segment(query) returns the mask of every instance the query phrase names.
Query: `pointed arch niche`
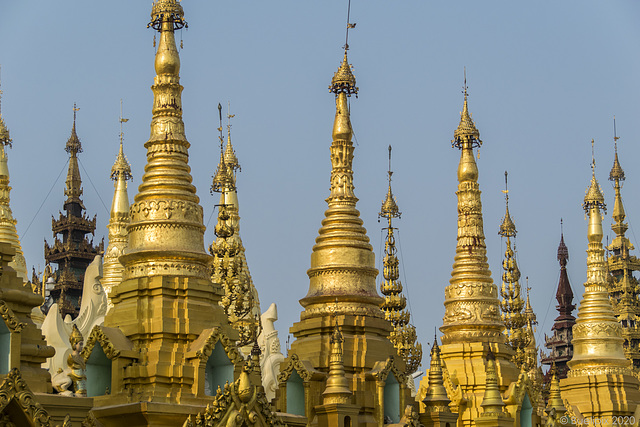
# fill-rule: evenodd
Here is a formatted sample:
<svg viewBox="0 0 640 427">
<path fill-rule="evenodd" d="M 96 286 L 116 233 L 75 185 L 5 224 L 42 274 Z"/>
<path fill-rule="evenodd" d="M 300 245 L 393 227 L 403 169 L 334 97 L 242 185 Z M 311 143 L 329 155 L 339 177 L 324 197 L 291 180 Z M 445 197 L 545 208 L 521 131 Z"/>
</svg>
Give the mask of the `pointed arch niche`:
<svg viewBox="0 0 640 427">
<path fill-rule="evenodd" d="M 232 340 L 219 328 L 205 329 L 198 338 L 192 344 L 186 359 L 191 361 L 195 371 L 194 392 L 195 396 L 215 396 L 218 388 L 224 389 L 225 383 L 233 383 L 241 371 L 244 360 Z"/>
</svg>

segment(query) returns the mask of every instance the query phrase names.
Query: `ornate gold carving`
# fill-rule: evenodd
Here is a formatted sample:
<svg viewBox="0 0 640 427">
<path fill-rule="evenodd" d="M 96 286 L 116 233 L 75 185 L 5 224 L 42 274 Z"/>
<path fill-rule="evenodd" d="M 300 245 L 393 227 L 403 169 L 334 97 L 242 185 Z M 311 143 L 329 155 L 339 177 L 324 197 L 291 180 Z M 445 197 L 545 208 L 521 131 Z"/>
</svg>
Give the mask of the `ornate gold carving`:
<svg viewBox="0 0 640 427">
<path fill-rule="evenodd" d="M 9 306 L 2 300 L 0 300 L 0 315 L 4 321 L 6 325 L 11 332 L 21 332 L 26 325 L 25 323 L 20 322 Z"/>
<path fill-rule="evenodd" d="M 213 401 L 204 412 L 198 414 L 194 417 L 189 417 L 182 427 L 208 427 L 250 425 L 260 427 L 284 427 L 283 423 L 271 412 L 269 404 L 261 387 L 243 383 L 240 378 L 231 384 L 225 384 L 224 389 L 219 388 Z"/>
<path fill-rule="evenodd" d="M 205 265 L 185 262 L 181 263 L 177 262 L 156 262 L 137 263 L 135 264 L 128 264 L 125 269 L 125 273 L 124 278 L 147 277 L 161 275 L 184 276 L 198 277 L 206 280 L 210 280 L 208 268 Z"/>
<path fill-rule="evenodd" d="M 244 360 L 237 349 L 234 342 L 229 339 L 225 334 L 223 334 L 219 328 L 214 328 L 202 348 L 196 351 L 196 355 L 202 362 L 206 362 L 211 355 L 217 342 L 220 342 L 227 356 L 232 363 L 237 366 L 243 364 Z"/>
<path fill-rule="evenodd" d="M 179 200 L 153 200 L 151 201 L 141 201 L 133 204 L 130 210 L 132 223 L 139 221 L 171 219 L 175 221 L 186 220 L 184 221 L 195 222 L 202 224 L 203 218 L 203 210 L 201 206 L 195 203 Z"/>
<path fill-rule="evenodd" d="M 622 328 L 620 324 L 616 322 L 604 322 L 600 323 L 580 323 L 573 326 L 573 334 L 574 338 L 587 337 L 587 338 L 604 337 L 622 337 Z"/>
<path fill-rule="evenodd" d="M 26 382 L 22 377 L 18 369 L 14 367 L 7 375 L 0 386 L 0 414 L 4 409 L 12 400 L 16 402 L 27 417 L 37 427 L 51 427 L 51 418 L 47 412 L 35 399 L 35 397 L 28 387 Z"/>
<path fill-rule="evenodd" d="M 81 353 L 81 356 L 86 362 L 90 356 L 97 342 L 100 344 L 107 358 L 111 360 L 119 356 L 120 354 L 120 350 L 116 349 L 114 345 L 111 342 L 109 338 L 105 335 L 100 326 L 94 326 L 88 338 L 85 343 L 84 348 Z"/>
<path fill-rule="evenodd" d="M 300 360 L 298 355 L 294 353 L 290 355 L 286 361 L 286 364 L 283 369 L 281 364 L 281 371 L 278 375 L 278 383 L 282 383 L 287 381 L 293 372 L 295 370 L 304 382 L 310 381 L 313 375 L 313 372 L 309 371 L 305 366 Z"/>
<path fill-rule="evenodd" d="M 365 316 L 375 318 L 384 318 L 384 313 L 380 308 L 376 307 L 366 306 L 361 303 L 352 303 L 342 302 L 337 305 L 330 305 L 324 304 L 316 306 L 307 306 L 301 314 L 301 321 L 312 317 L 322 316 L 342 315 Z"/>
</svg>

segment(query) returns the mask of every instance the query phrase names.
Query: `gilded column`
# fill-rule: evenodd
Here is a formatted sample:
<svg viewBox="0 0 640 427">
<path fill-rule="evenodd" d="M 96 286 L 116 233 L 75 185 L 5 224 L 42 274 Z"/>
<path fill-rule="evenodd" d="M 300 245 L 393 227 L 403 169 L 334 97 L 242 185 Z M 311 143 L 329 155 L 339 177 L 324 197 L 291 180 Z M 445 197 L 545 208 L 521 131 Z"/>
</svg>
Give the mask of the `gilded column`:
<svg viewBox="0 0 640 427">
<path fill-rule="evenodd" d="M 110 213 L 110 220 L 107 226 L 108 232 L 108 245 L 104 255 L 103 270 L 103 277 L 101 281 L 107 295 L 108 306 L 108 310 L 112 309 L 111 294 L 112 288 L 121 282 L 124 268 L 118 259 L 124 252 L 127 245 L 127 227 L 129 223 L 129 199 L 127 189 L 127 181 L 132 179 L 131 167 L 124 154 L 123 147 L 123 134 L 121 130 L 120 137 L 120 148 L 114 164 L 111 171 L 111 178 L 114 182 L 114 193 Z"/>
<path fill-rule="evenodd" d="M 615 193 L 613 215 L 614 224 L 610 225 L 616 236 L 607 248 L 611 252 L 607 260 L 611 280 L 609 287 L 609 294 L 615 314 L 622 327 L 622 335 L 624 339 L 624 355 L 633 362 L 634 369 L 640 368 L 640 331 L 638 327 L 640 320 L 640 306 L 638 281 L 633 275 L 633 271 L 640 271 L 640 260 L 629 252 L 635 249 L 633 245 L 625 235 L 629 225 L 625 222 L 626 215 L 621 194 L 622 185 L 625 179 L 625 175 L 618 158 L 617 143 L 618 136 L 614 136 L 615 146 L 615 153 L 614 162 L 608 179 L 613 182 Z"/>
<path fill-rule="evenodd" d="M 16 272 L 23 282 L 28 282 L 28 277 L 26 263 L 17 232 L 16 227 L 17 222 L 14 218 L 10 206 L 10 176 L 8 166 L 8 155 L 6 150 L 12 146 L 12 141 L 8 130 L 2 117 L 1 108 L 0 111 L 0 242 L 5 243 L 9 243 L 15 251 L 15 255 L 13 260 L 9 264 Z M 3 92 L 0 89 L 0 98 Z"/>
<path fill-rule="evenodd" d="M 607 269 L 602 242 L 603 234 L 601 210 L 606 210 L 604 197 L 595 176 L 595 159 L 592 165 L 592 178 L 584 200 L 583 207 L 588 217 L 587 278 L 583 298 L 580 304 L 576 323 L 573 327 L 573 359 L 567 363 L 569 367 L 568 377 L 561 381 L 563 396 L 572 405 L 577 406 L 583 416 L 606 418 L 622 415 L 632 415 L 640 401 L 639 383 L 631 371 L 631 362 L 624 357 L 621 326 L 615 317 L 607 291 Z"/>
</svg>

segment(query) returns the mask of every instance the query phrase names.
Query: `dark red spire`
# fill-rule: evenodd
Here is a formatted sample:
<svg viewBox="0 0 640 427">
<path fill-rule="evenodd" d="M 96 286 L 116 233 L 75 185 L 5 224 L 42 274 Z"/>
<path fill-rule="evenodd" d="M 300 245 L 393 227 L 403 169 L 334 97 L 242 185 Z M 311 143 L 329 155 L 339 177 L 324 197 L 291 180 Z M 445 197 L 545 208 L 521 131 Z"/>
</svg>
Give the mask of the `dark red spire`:
<svg viewBox="0 0 640 427">
<path fill-rule="evenodd" d="M 567 274 L 566 267 L 569 256 L 568 250 L 564 242 L 563 232 L 561 234 L 561 239 L 558 248 L 557 258 L 561 268 L 559 281 L 556 294 L 556 298 L 558 302 L 557 310 L 561 314 L 555 321 L 568 320 L 575 320 L 575 317 L 571 314 L 575 307 L 573 300 L 574 295 Z"/>
</svg>

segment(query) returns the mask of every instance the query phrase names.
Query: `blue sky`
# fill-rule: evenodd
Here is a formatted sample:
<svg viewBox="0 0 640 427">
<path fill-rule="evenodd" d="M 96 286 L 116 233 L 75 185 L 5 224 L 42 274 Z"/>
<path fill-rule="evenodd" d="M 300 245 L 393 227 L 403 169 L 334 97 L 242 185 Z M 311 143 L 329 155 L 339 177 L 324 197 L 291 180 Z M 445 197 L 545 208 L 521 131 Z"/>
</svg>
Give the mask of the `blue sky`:
<svg viewBox="0 0 640 427">
<path fill-rule="evenodd" d="M 426 344 L 442 321 L 444 290 L 449 281 L 456 240 L 456 170 L 460 154 L 450 144 L 462 105 L 463 67 L 467 68 L 470 109 L 484 142 L 478 159 L 489 260 L 495 282 L 499 285 L 504 245 L 496 232 L 504 212 L 504 170 L 509 171 L 511 213 L 519 232 L 516 243 L 520 268 L 532 288 L 532 302 L 540 320 L 538 344 L 556 316 L 554 295 L 559 269 L 556 259 L 561 217 L 570 254 L 569 275 L 576 296 L 581 295 L 586 275 L 586 223 L 581 205 L 591 174 L 591 138 L 596 139 L 597 176 L 611 210 L 613 190 L 607 179 L 613 157 L 613 115 L 617 116 L 620 160 L 628 178 L 622 191 L 631 228 L 627 235 L 635 244 L 634 226 L 640 222 L 640 177 L 634 168 L 640 152 L 636 131 L 640 68 L 640 4 L 632 1 L 491 2 L 406 0 L 401 2 L 352 0 L 350 58 L 360 89 L 360 98 L 350 101 L 356 140 L 354 171 L 358 206 L 379 262 L 383 236 L 377 214 L 386 190 L 387 146 L 393 145 L 394 192 L 403 215 L 398 225 L 405 282 L 420 340 Z M 209 2 L 183 1 L 189 28 L 176 34 L 185 42 L 181 53 L 184 115 L 193 177 L 208 221 L 217 200 L 208 193 L 217 162 L 217 104 L 230 102 L 234 117 L 232 137 L 242 168 L 238 181 L 242 235 L 252 276 L 260 294 L 263 310 L 274 300 L 280 305 L 278 327 L 284 344 L 288 327 L 300 317 L 298 300 L 307 294 L 310 253 L 325 209 L 329 186 L 331 129 L 335 102 L 327 87 L 342 58 L 347 1 Z M 43 267 L 43 237 L 51 241 L 50 217 L 62 208 L 65 172 L 46 196 L 68 158 L 64 146 L 71 130 L 73 102 L 79 105 L 77 129 L 84 148 L 81 158 L 85 205 L 90 215 L 98 214 L 97 241 L 105 235 L 113 188 L 108 176 L 118 148 L 120 98 L 124 101 L 125 150 L 135 172 L 130 194 L 132 199 L 142 175 L 151 113 L 154 50 L 152 30 L 146 29 L 152 2 L 116 0 L 109 2 L 31 0 L 0 3 L 0 63 L 2 67 L 2 113 L 15 143 L 10 155 L 13 212 L 29 266 Z M 213 241 L 212 218 L 204 241 Z M 610 216 L 605 217 L 605 229 L 609 230 Z"/>
</svg>

